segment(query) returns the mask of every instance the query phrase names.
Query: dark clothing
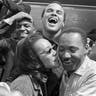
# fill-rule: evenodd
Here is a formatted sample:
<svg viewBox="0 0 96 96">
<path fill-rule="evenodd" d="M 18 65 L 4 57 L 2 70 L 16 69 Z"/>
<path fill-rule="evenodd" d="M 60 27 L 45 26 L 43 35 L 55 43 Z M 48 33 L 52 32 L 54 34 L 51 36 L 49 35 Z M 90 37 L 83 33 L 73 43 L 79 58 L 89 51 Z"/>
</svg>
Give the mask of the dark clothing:
<svg viewBox="0 0 96 96">
<path fill-rule="evenodd" d="M 11 31 L 15 29 L 13 29 L 14 27 L 14 25 L 11 26 L 6 23 L 2 21 L 0 25 L 0 67 L 1 65 L 0 69 L 2 69 L 2 73 L 1 71 L 0 74 L 1 72 L 0 81 L 6 81 L 6 78 L 8 78 L 11 70 L 12 70 L 13 65 L 13 61 L 14 53 L 16 49 L 15 50 L 16 46 L 16 45 L 18 41 L 11 37 L 11 35 L 13 31 Z"/>
<path fill-rule="evenodd" d="M 2 75 L 0 81 L 6 81 L 6 78 L 8 78 L 13 66 L 14 61 L 13 63 L 14 58 L 14 54 L 16 46 L 16 44 L 17 44 L 15 40 L 10 38 L 5 38 L 1 40 L 0 41 L 0 52 L 1 50 L 0 54 L 1 58 L 0 56 L 0 61 L 3 61 L 1 62 L 0 63 L 1 66 L 2 64 L 2 70 L 3 68 L 2 72 L 3 70 Z"/>
<path fill-rule="evenodd" d="M 12 31 L 13 33 L 13 29 L 14 30 L 12 26 L 14 25 L 11 26 L 5 22 L 3 21 L 1 21 L 0 24 L 0 40 L 3 38 L 9 38 L 11 34 Z"/>
<path fill-rule="evenodd" d="M 13 62 L 14 58 L 13 59 L 14 55 L 13 51 L 10 50 L 7 55 L 7 59 L 4 67 L 3 66 L 3 71 L 1 81 L 3 82 L 7 81 L 6 80 L 9 76 L 13 66 Z"/>
<path fill-rule="evenodd" d="M 1 9 L 3 5 L 1 1 L 0 2 L 0 11 L 1 13 Z"/>
<path fill-rule="evenodd" d="M 3 5 L 0 12 L 1 12 L 0 15 L 1 13 L 0 18 L 0 20 L 10 17 L 15 14 L 21 11 L 25 12 L 29 14 L 31 10 L 31 7 L 27 4 L 23 3 L 17 4 L 10 0 L 3 0 Z"/>
<path fill-rule="evenodd" d="M 2 77 L 4 81 L 5 77 L 6 79 L 8 75 L 9 77 L 10 71 L 8 70 L 11 70 L 11 66 L 13 66 L 13 53 L 11 49 L 11 46 L 10 41 L 12 40 L 9 40 L 10 36 L 10 30 L 8 33 L 8 29 L 9 30 L 11 26 L 10 26 L 4 22 L 2 22 L 4 21 L 0 22 L 0 71 L 1 69 L 0 74 L 0 81 L 2 81 Z"/>
</svg>

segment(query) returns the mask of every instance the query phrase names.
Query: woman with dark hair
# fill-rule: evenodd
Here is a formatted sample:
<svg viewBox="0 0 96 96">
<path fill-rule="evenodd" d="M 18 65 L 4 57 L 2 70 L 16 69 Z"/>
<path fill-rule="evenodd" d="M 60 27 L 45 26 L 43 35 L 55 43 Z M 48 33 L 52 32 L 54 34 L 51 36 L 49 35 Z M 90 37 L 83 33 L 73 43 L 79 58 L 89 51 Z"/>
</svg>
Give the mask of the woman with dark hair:
<svg viewBox="0 0 96 96">
<path fill-rule="evenodd" d="M 22 96 L 47 96 L 46 84 L 47 80 L 47 75 L 49 71 L 50 73 L 50 70 L 59 66 L 59 63 L 57 63 L 58 59 L 56 59 L 56 53 L 54 49 L 53 51 L 53 47 L 50 42 L 46 39 L 42 38 L 42 36 L 36 35 L 32 35 L 34 36 L 29 36 L 24 42 L 22 45 L 22 49 L 19 54 L 18 57 L 19 55 L 20 64 L 18 64 L 19 70 L 20 70 L 20 74 L 19 74 L 20 76 L 13 81 L 10 86 L 11 86 L 11 89 L 18 90 L 24 95 Z"/>
</svg>

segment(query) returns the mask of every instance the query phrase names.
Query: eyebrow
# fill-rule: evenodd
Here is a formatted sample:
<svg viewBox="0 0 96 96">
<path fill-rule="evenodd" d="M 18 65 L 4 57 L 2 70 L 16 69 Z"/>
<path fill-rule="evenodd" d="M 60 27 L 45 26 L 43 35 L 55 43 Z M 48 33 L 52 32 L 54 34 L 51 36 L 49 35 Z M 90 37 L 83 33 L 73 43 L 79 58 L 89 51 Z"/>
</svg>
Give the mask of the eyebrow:
<svg viewBox="0 0 96 96">
<path fill-rule="evenodd" d="M 42 51 L 39 53 L 41 54 L 48 51 L 47 49 L 51 49 L 55 46 L 50 47 L 52 46 L 49 46 L 47 47 Z"/>
</svg>

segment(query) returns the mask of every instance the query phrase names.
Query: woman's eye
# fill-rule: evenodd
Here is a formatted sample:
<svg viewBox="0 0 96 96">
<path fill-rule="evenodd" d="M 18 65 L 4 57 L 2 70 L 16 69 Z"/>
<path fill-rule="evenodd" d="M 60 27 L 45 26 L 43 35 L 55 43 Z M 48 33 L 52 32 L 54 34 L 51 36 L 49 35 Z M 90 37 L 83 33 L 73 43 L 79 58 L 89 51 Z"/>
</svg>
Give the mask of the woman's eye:
<svg viewBox="0 0 96 96">
<path fill-rule="evenodd" d="M 46 52 L 47 54 L 51 53 L 51 49 L 50 49 Z"/>
</svg>

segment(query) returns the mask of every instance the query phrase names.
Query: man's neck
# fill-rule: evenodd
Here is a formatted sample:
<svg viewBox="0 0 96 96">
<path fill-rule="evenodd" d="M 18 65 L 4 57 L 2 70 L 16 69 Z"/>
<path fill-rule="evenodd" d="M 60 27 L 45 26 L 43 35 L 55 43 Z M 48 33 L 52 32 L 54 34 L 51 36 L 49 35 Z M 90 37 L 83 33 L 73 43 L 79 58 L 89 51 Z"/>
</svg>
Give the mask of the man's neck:
<svg viewBox="0 0 96 96">
<path fill-rule="evenodd" d="M 57 39 L 61 33 L 61 30 L 60 30 L 55 34 L 47 34 L 50 33 L 45 30 L 43 30 L 43 34 L 47 39 L 57 42 L 59 41 Z"/>
</svg>

